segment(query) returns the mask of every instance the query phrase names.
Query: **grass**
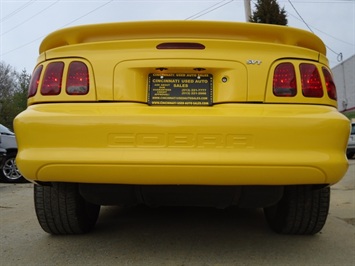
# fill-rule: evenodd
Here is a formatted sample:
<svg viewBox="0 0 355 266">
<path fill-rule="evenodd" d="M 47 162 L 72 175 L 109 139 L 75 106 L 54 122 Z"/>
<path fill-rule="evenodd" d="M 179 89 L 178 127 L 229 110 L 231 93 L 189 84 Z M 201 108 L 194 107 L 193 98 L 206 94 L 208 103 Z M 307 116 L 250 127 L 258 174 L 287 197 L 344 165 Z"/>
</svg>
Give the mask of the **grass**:
<svg viewBox="0 0 355 266">
<path fill-rule="evenodd" d="M 349 120 L 355 119 L 355 110 L 351 110 L 349 111 L 341 112 L 347 117 L 348 117 Z"/>
</svg>

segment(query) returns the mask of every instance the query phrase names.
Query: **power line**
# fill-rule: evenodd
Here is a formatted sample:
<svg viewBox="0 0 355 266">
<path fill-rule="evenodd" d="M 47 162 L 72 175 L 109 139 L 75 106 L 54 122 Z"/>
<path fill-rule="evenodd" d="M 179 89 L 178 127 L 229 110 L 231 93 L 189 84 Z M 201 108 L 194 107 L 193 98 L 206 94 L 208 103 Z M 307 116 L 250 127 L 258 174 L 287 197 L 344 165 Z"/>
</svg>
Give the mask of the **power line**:
<svg viewBox="0 0 355 266">
<path fill-rule="evenodd" d="M 1 57 L 5 55 L 20 49 L 29 45 L 39 40 L 43 39 L 46 35 L 43 35 L 33 40 L 22 45 L 17 47 L 2 54 L 1 53 Z"/>
<path fill-rule="evenodd" d="M 77 21 L 90 14 L 95 12 L 100 9 L 114 1 L 116 0 L 111 0 L 107 2 L 90 11 L 79 17 L 64 25 L 61 27 L 65 27 Z"/>
<path fill-rule="evenodd" d="M 292 0 L 288 0 L 288 1 L 294 10 L 303 22 L 312 33 L 314 33 L 313 31 L 303 18 L 294 6 L 291 1 Z"/>
<path fill-rule="evenodd" d="M 347 42 L 341 39 L 331 35 L 328 33 L 321 30 L 317 28 L 312 25 L 310 25 L 311 27 L 317 31 L 323 33 L 321 34 L 327 35 L 327 36 L 332 38 L 338 41 L 351 46 L 355 46 L 355 44 Z M 292 14 L 293 13 L 288 12 L 286 13 L 291 16 L 300 21 L 302 21 L 297 17 Z"/>
<path fill-rule="evenodd" d="M 35 2 L 36 1 L 38 0 L 31 0 L 29 1 L 12 12 L 1 19 L 0 22 L 3 22 L 7 20 L 24 9 Z"/>
<path fill-rule="evenodd" d="M 219 2 L 199 12 L 185 19 L 185 20 L 189 20 L 189 19 L 193 20 L 204 15 L 222 7 L 234 1 L 235 0 L 230 0 L 227 2 L 223 4 L 220 3 L 222 3 L 226 1 L 227 0 L 223 0 Z"/>
<path fill-rule="evenodd" d="M 35 17 L 42 13 L 51 7 L 59 2 L 61 0 L 58 0 L 54 2 L 50 5 L 38 12 L 29 18 L 18 24 L 7 31 L 1 34 L 1 36 L 2 36 L 12 31 L 20 26 L 24 24 Z"/>
<path fill-rule="evenodd" d="M 189 17 L 185 19 L 185 20 L 198 18 L 235 1 L 240 1 L 238 0 L 223 0 Z M 102 8 L 115 0 L 110 0 L 101 5 L 85 14 L 77 18 L 62 26 L 65 27 Z M 3 21 L 8 19 L 32 4 L 38 0 L 30 0 L 23 5 L 19 8 L 0 20 Z M 326 3 L 350 3 L 355 0 L 347 0 L 329 1 L 326 0 L 322 1 L 300 1 L 296 3 L 319 3 L 321 4 Z M 18 47 L 4 53 L 0 56 L 6 55 L 10 53 L 20 49 L 37 41 L 45 36 L 44 35 L 37 38 Z M 40 13 L 42 13 L 42 10 L 30 18 L 14 27 L 6 32 L 1 35 L 3 35 L 13 30 L 26 22 L 36 16 Z M 289 2 L 294 9 L 298 15 L 311 31 L 313 32 L 309 25 L 305 21 L 298 12 L 293 5 L 290 0 L 286 1 L 287 0 L 281 2 Z M 176 2 L 176 0 L 159 0 L 153 1 L 149 1 L 150 2 Z M 137 1 L 133 0 L 129 1 L 127 0 L 116 0 L 116 2 L 143 2 L 141 1 Z M 339 56 L 340 54 L 327 47 L 330 50 Z M 339 41 L 342 41 L 338 39 L 328 34 L 327 35 Z M 195 0 L 199 3 L 200 1 Z M 254 5 L 256 3 L 253 1 Z M 312 26 L 314 29 L 316 28 Z"/>
<path fill-rule="evenodd" d="M 184 20 L 193 19 L 195 19 L 222 7 L 234 1 L 235 0 L 230 0 L 224 4 L 220 4 L 224 2 L 227 0 L 223 0 L 213 5 L 208 8 L 201 11 L 192 16 L 191 16 Z M 90 14 L 95 12 L 103 7 L 116 0 L 110 0 L 85 14 L 77 18 L 62 26 L 63 27 L 65 27 L 77 21 Z M 6 52 L 1 55 L 2 56 L 6 55 L 29 45 L 45 37 L 45 35 L 43 35 L 33 40 L 13 49 Z M 37 15 L 43 12 L 45 10 L 41 10 L 43 11 L 39 12 L 27 20 L 2 34 L 3 35 L 11 31 L 19 26 L 23 24 Z M 45 9 L 47 9 L 56 3 L 61 0 L 57 0 L 57 1 Z M 31 1 L 35 1 L 37 0 L 33 0 Z"/>
<path fill-rule="evenodd" d="M 64 25 L 61 28 L 65 27 L 69 25 L 94 12 L 100 9 L 105 6 L 114 1 L 115 0 L 111 0 L 99 6 L 83 15 Z M 31 41 L 13 49 L 6 52 L 0 55 L 2 56 L 6 55 L 20 49 L 37 41 L 46 36 L 44 35 L 43 35 Z"/>
<path fill-rule="evenodd" d="M 292 0 L 288 0 L 288 1 L 294 10 L 300 18 L 311 32 L 314 33 L 314 32 L 306 22 L 294 6 L 291 1 Z M 339 63 L 340 62 L 343 60 L 343 56 L 342 53 L 338 53 L 336 52 L 328 46 L 326 45 L 325 45 L 330 51 L 337 55 L 337 59 Z"/>
</svg>

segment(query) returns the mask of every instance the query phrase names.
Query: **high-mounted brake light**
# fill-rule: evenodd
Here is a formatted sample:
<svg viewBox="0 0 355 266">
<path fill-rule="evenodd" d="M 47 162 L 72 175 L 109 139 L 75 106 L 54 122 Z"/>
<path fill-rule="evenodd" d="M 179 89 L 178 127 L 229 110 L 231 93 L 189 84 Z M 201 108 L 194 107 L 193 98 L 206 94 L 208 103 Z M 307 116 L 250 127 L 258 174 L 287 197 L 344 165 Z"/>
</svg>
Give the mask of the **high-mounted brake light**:
<svg viewBox="0 0 355 266">
<path fill-rule="evenodd" d="M 44 74 L 43 80 L 41 88 L 41 94 L 44 95 L 57 95 L 61 93 L 62 80 L 64 64 L 63 62 L 55 62 L 48 64 Z"/>
<path fill-rule="evenodd" d="M 43 65 L 39 65 L 34 71 L 32 75 L 32 76 L 29 87 L 28 94 L 28 98 L 34 96 L 36 94 L 39 84 L 41 74 L 43 67 Z"/>
<path fill-rule="evenodd" d="M 197 50 L 201 50 L 205 49 L 205 46 L 203 44 L 197 43 L 174 42 L 172 43 L 162 43 L 157 45 L 156 48 L 161 50 L 162 49 L 188 49 Z"/>
<path fill-rule="evenodd" d="M 323 67 L 322 70 L 325 80 L 327 90 L 329 98 L 334 99 L 332 100 L 337 100 L 337 98 L 336 87 L 331 74 L 329 70 L 327 68 Z"/>
<path fill-rule="evenodd" d="M 295 96 L 297 93 L 297 88 L 295 70 L 293 64 L 289 63 L 281 63 L 275 68 L 273 80 L 273 92 L 275 96 L 290 97 Z"/>
<path fill-rule="evenodd" d="M 87 66 L 82 62 L 76 61 L 70 63 L 68 71 L 66 87 L 66 90 L 69 95 L 84 95 L 88 93 L 89 89 L 89 75 Z"/>
<path fill-rule="evenodd" d="M 302 86 L 302 92 L 305 97 L 312 97 L 319 98 L 323 97 L 323 89 L 322 84 L 318 70 L 316 66 L 312 64 L 304 63 L 300 65 L 301 80 Z"/>
</svg>

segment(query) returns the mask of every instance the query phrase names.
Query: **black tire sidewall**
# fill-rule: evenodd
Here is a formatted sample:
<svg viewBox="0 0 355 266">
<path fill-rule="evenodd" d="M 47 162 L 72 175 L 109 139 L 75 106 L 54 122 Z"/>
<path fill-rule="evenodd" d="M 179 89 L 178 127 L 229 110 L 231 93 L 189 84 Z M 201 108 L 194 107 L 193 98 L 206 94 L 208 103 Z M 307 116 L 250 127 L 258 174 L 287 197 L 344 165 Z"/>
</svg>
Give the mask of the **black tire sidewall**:
<svg viewBox="0 0 355 266">
<path fill-rule="evenodd" d="M 330 188 L 328 187 L 317 189 L 312 189 L 311 186 L 291 186 L 286 188 L 283 198 L 278 203 L 271 207 L 264 208 L 265 217 L 271 229 L 277 233 L 295 235 L 312 235 L 318 233 L 323 227 L 326 221 L 329 209 L 330 199 Z"/>
<path fill-rule="evenodd" d="M 38 221 L 45 232 L 55 235 L 60 235 L 81 234 L 90 232 L 96 224 L 100 209 L 100 205 L 96 205 L 88 202 L 81 196 L 78 190 L 78 185 L 74 183 L 52 183 L 44 186 L 35 184 L 34 189 L 35 209 Z"/>
</svg>

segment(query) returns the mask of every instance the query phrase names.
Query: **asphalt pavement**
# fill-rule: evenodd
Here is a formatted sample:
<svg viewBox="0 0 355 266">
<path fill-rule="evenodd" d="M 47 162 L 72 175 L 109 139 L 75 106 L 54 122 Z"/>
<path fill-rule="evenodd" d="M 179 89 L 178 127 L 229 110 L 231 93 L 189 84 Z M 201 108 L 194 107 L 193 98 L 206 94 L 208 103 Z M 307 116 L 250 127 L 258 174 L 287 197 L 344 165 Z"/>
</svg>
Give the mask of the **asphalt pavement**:
<svg viewBox="0 0 355 266">
<path fill-rule="evenodd" d="M 346 265 L 355 266 L 355 160 L 351 160 L 349 169 L 342 181 L 332 187 L 331 206 L 327 222 L 322 231 L 314 236 L 286 236 L 273 233 L 267 226 L 261 210 L 230 209 L 224 210 L 209 208 L 160 208 L 152 209 L 144 207 L 121 208 L 117 207 L 103 207 L 95 230 L 90 234 L 74 236 L 52 236 L 42 231 L 36 219 L 33 204 L 33 184 L 0 184 L 0 265 L 120 265 L 186 265 Z"/>
</svg>

